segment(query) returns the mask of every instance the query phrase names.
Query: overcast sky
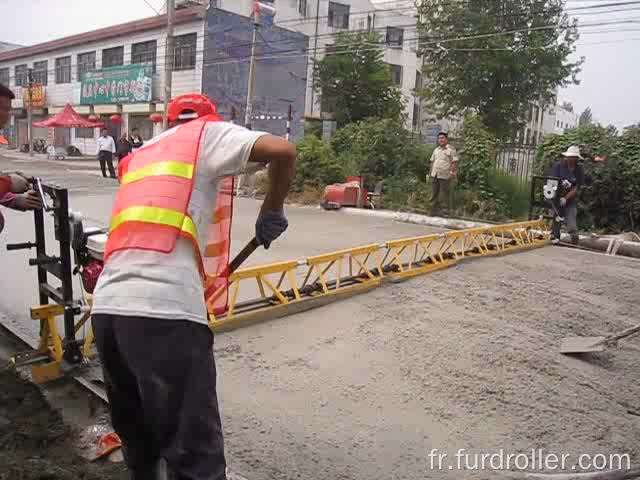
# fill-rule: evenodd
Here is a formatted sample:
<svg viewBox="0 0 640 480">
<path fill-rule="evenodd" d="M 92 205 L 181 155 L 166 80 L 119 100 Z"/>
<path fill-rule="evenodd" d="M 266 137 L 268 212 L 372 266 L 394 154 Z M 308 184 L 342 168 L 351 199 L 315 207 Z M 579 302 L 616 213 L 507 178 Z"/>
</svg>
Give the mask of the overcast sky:
<svg viewBox="0 0 640 480">
<path fill-rule="evenodd" d="M 616 7 L 624 12 L 610 13 L 615 8 L 607 8 L 609 13 L 582 14 L 579 18 L 584 27 L 580 29 L 582 35 L 578 45 L 577 56 L 586 58 L 580 78 L 580 85 L 570 87 L 560 92 L 560 101 L 566 100 L 572 102 L 578 114 L 588 106 L 592 108 L 594 119 L 604 124 L 613 124 L 620 128 L 627 125 L 640 122 L 640 32 L 640 4 Z M 0 40 L 26 45 L 38 43 L 69 35 L 154 15 L 154 11 L 147 2 L 159 11 L 164 4 L 163 0 L 84 0 L 0 0 L 0 8 L 4 20 Z M 620 0 L 568 0 L 568 8 L 573 8 L 615 2 Z M 637 19 L 638 24 L 586 27 L 590 23 Z M 61 22 L 52 19 L 66 18 Z"/>
</svg>

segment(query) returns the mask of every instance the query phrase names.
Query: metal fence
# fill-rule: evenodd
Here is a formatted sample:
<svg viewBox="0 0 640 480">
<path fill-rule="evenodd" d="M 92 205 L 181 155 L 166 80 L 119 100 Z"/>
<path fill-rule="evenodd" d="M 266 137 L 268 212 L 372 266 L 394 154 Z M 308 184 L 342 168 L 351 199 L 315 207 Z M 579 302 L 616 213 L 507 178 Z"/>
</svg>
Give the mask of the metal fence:
<svg viewBox="0 0 640 480">
<path fill-rule="evenodd" d="M 515 177 L 517 177 L 524 183 L 530 182 L 533 173 L 536 154 L 536 145 L 512 144 L 506 144 L 498 149 L 495 162 L 495 167 Z"/>
</svg>

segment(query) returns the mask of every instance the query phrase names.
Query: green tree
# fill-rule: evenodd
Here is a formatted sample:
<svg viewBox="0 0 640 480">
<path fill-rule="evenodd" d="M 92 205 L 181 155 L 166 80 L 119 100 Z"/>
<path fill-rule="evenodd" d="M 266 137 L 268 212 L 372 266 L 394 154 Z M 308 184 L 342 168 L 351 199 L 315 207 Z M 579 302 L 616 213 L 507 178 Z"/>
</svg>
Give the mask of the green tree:
<svg viewBox="0 0 640 480">
<path fill-rule="evenodd" d="M 323 98 L 333 113 L 339 126 L 372 117 L 397 119 L 403 114 L 404 102 L 400 90 L 394 85 L 388 65 L 384 63 L 381 36 L 375 32 L 355 34 L 343 33 L 337 36 L 333 46 L 322 59 L 314 63 L 315 89 Z"/>
<path fill-rule="evenodd" d="M 573 113 L 574 109 L 574 107 L 572 103 L 567 101 L 564 101 L 561 106 L 561 108 L 565 109 L 566 111 L 571 112 Z"/>
<path fill-rule="evenodd" d="M 590 108 L 591 107 L 587 107 L 581 114 L 579 118 L 579 124 L 580 126 L 589 125 L 593 123 L 593 119 L 592 112 Z"/>
<path fill-rule="evenodd" d="M 491 132 L 499 138 L 509 138 L 524 125 L 531 102 L 539 100 L 543 103 L 553 103 L 556 88 L 578 83 L 577 78 L 583 59 L 571 62 L 568 57 L 575 51 L 575 43 L 578 38 L 577 21 L 572 21 L 564 11 L 564 0 L 480 0 L 455 2 L 448 0 L 422 0 L 418 6 L 420 17 L 418 51 L 425 59 L 425 86 L 420 93 L 433 112 L 440 117 L 458 116 L 468 112 L 478 114 Z"/>
<path fill-rule="evenodd" d="M 404 128 L 402 121 L 393 119 L 381 119 L 371 118 L 366 120 L 352 123 L 338 130 L 331 141 L 333 149 L 339 159 L 339 163 L 344 166 L 347 175 L 357 175 L 364 176 L 366 182 L 370 185 L 380 180 L 386 180 L 392 177 L 410 178 L 422 181 L 426 178 L 427 164 L 434 147 L 426 147 L 415 140 L 412 133 Z"/>
</svg>

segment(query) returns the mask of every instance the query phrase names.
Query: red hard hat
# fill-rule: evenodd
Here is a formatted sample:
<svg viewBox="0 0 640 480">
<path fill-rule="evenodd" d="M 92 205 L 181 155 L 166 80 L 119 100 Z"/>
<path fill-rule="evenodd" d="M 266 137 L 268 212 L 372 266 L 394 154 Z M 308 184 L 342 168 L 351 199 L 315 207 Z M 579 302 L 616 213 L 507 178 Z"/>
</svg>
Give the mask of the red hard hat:
<svg viewBox="0 0 640 480">
<path fill-rule="evenodd" d="M 207 96 L 200 94 L 186 94 L 177 97 L 169 103 L 167 112 L 168 120 L 174 122 L 178 120 L 197 118 L 208 115 L 217 115 L 217 110 L 215 105 Z"/>
</svg>

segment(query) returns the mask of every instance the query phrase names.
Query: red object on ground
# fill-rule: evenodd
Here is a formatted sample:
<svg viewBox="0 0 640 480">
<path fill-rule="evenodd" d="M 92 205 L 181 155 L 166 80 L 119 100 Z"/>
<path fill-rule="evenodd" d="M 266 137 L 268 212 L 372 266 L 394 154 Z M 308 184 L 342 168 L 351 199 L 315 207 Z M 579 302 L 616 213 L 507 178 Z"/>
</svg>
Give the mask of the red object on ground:
<svg viewBox="0 0 640 480">
<path fill-rule="evenodd" d="M 2 135 L 0 135 L 0 144 L 4 145 L 8 145 L 8 140 Z"/>
<path fill-rule="evenodd" d="M 360 187 L 360 182 L 356 181 L 357 182 L 352 182 L 330 185 L 325 188 L 323 200 L 323 204 L 333 204 L 339 206 L 367 207 L 369 206 L 367 189 Z M 347 177 L 351 179 L 355 177 Z"/>
<path fill-rule="evenodd" d="M 0 197 L 11 190 L 11 178 L 8 176 L 0 176 Z"/>
<path fill-rule="evenodd" d="M 93 460 L 95 461 L 108 455 L 115 450 L 122 447 L 121 441 L 118 435 L 114 432 L 111 432 L 102 436 L 98 440 L 98 444 L 96 450 L 96 454 Z"/>
<path fill-rule="evenodd" d="M 92 128 L 105 127 L 104 123 L 100 122 L 92 121 L 79 115 L 72 107 L 70 104 L 67 104 L 62 111 L 41 122 L 34 122 L 33 126 L 37 127 L 66 128 Z"/>
<path fill-rule="evenodd" d="M 120 115 L 114 114 L 115 115 L 111 115 L 110 118 L 111 122 L 115 124 L 119 124 L 122 122 L 122 118 Z"/>
<path fill-rule="evenodd" d="M 152 113 L 149 117 L 150 120 L 154 123 L 159 123 L 163 121 L 163 116 L 159 113 Z"/>
<path fill-rule="evenodd" d="M 96 260 L 91 260 L 88 264 L 83 267 L 81 275 L 83 286 L 86 292 L 90 294 L 93 294 L 98 278 L 101 273 L 103 269 L 103 264 Z"/>
<path fill-rule="evenodd" d="M 167 112 L 169 121 L 175 122 L 179 119 L 181 114 L 190 113 L 195 113 L 198 118 L 208 115 L 217 115 L 217 110 L 215 105 L 207 96 L 199 94 L 187 94 L 176 97 L 169 103 Z"/>
</svg>

